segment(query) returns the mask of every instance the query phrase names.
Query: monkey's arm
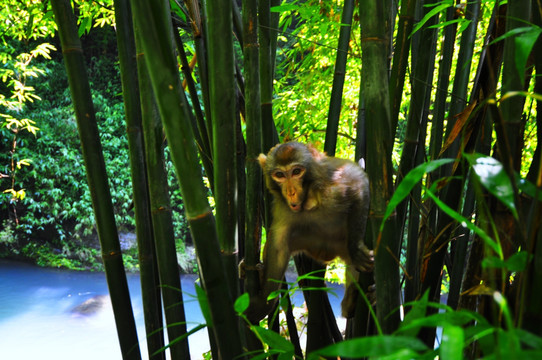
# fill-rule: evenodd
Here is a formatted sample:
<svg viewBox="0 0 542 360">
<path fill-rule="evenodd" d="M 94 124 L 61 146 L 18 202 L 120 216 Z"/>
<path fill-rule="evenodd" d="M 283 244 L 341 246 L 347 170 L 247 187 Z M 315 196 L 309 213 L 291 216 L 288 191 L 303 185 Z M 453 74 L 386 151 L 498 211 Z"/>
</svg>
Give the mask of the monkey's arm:
<svg viewBox="0 0 542 360">
<path fill-rule="evenodd" d="M 369 184 L 366 175 L 361 171 L 357 180 L 356 185 L 352 187 L 351 204 L 348 212 L 347 225 L 347 231 L 348 235 L 347 242 L 352 264 L 362 271 L 371 271 L 374 264 L 374 257 L 372 251 L 369 250 L 364 241 L 370 200 L 369 193 Z"/>
<path fill-rule="evenodd" d="M 287 227 L 273 226 L 268 238 L 264 249 L 263 262 L 263 274 L 260 294 L 254 298 L 251 298 L 251 303 L 246 316 L 253 322 L 257 322 L 270 313 L 277 299 L 267 302 L 267 297 L 273 292 L 279 289 L 283 280 L 290 256 L 290 252 L 286 242 Z"/>
</svg>

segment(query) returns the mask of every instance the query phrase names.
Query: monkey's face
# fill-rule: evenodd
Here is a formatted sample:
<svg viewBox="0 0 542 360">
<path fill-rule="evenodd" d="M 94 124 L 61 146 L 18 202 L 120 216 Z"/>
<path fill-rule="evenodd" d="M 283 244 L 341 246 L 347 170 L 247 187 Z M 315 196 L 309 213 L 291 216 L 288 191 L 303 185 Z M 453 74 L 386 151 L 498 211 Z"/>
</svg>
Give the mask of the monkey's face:
<svg viewBox="0 0 542 360">
<path fill-rule="evenodd" d="M 303 166 L 296 164 L 292 164 L 274 169 L 271 173 L 272 178 L 280 188 L 283 197 L 291 210 L 296 213 L 302 210 L 305 197 L 305 190 L 303 186 L 303 180 L 306 170 Z"/>
<path fill-rule="evenodd" d="M 264 172 L 268 189 L 272 192 L 277 201 L 281 198 L 288 206 L 290 210 L 296 213 L 305 208 L 304 203 L 307 198 L 307 184 L 318 152 L 312 148 L 300 143 L 294 142 L 288 142 L 276 146 L 271 149 L 267 156 L 261 153 L 258 159 L 260 165 Z"/>
</svg>

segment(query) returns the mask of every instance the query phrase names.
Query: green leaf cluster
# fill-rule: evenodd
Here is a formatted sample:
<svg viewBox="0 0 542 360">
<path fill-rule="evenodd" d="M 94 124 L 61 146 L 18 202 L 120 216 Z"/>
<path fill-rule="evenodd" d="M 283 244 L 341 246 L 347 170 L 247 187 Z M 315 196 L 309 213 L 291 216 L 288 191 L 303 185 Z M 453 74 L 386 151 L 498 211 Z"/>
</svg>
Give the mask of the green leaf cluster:
<svg viewBox="0 0 542 360">
<path fill-rule="evenodd" d="M 0 218 L 5 235 L 0 242 L 0 256 L 14 256 L 32 259 L 41 265 L 57 267 L 101 269 L 94 218 L 82 155 L 64 67 L 54 60 L 47 60 L 39 64 L 40 69 L 49 76 L 44 80 L 34 81 L 35 92 L 43 99 L 27 106 L 21 114 L 34 120 L 6 118 L 6 126 L 0 127 L 0 163 L 4 170 L 9 164 L 10 131 L 16 124 L 33 136 L 22 134 L 18 137 L 17 164 L 26 165 L 16 178 L 15 189 L 25 189 L 16 204 L 11 200 L 15 194 L 8 192 L 0 194 Z M 120 232 L 133 232 L 135 225 L 133 215 L 132 193 L 124 115 L 117 64 L 114 56 L 103 56 L 99 58 L 90 58 L 89 76 L 92 82 L 94 104 L 99 125 L 116 217 Z M 175 181 L 171 161 L 168 165 L 170 185 L 175 206 L 174 225 L 178 251 L 181 255 L 185 251 L 184 244 L 189 235 L 178 185 Z M 124 257 L 127 269 L 137 270 L 137 257 L 135 248 Z M 12 211 L 16 207 L 19 225 L 15 227 Z M 36 132 L 37 125 L 41 128 Z"/>
</svg>

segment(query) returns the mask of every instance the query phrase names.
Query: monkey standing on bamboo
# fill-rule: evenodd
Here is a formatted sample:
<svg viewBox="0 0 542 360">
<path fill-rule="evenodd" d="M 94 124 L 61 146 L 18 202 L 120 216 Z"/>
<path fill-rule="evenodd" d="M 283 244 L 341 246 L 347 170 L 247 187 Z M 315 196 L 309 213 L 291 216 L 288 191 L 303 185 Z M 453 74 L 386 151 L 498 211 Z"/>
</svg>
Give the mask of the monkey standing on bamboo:
<svg viewBox="0 0 542 360">
<path fill-rule="evenodd" d="M 326 263 L 339 256 L 348 265 L 360 271 L 371 271 L 373 267 L 373 255 L 363 242 L 369 206 L 369 184 L 367 176 L 361 167 L 353 161 L 327 156 L 311 146 L 295 142 L 287 142 L 276 146 L 269 151 L 268 155 L 260 154 L 258 159 L 263 171 L 266 185 L 273 196 L 272 215 L 272 223 L 264 250 L 263 260 L 262 289 L 259 295 L 251 301 L 251 305 L 247 313 L 252 320 L 260 320 L 270 312 L 273 303 L 266 300 L 270 293 L 279 289 L 280 285 L 277 281 L 282 281 L 291 255 L 301 251 L 317 260 Z M 342 315 L 351 318 L 354 309 L 357 290 L 351 280 L 351 276 L 347 276 L 347 286 L 342 304 Z"/>
</svg>

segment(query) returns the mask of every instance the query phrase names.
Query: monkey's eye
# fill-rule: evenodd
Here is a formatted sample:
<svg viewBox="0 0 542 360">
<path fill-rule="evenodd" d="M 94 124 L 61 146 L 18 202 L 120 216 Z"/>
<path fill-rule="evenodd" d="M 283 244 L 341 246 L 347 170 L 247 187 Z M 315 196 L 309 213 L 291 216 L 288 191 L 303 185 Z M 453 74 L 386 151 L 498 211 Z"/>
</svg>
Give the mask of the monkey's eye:
<svg viewBox="0 0 542 360">
<path fill-rule="evenodd" d="M 285 176 L 285 174 L 283 172 L 279 171 L 278 171 L 274 173 L 274 177 L 279 178 L 284 178 Z"/>
<path fill-rule="evenodd" d="M 300 168 L 294 168 L 292 171 L 292 175 L 294 176 L 299 175 L 302 173 L 302 169 Z"/>
</svg>

